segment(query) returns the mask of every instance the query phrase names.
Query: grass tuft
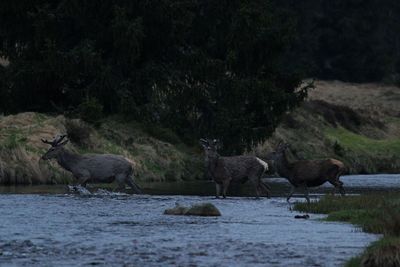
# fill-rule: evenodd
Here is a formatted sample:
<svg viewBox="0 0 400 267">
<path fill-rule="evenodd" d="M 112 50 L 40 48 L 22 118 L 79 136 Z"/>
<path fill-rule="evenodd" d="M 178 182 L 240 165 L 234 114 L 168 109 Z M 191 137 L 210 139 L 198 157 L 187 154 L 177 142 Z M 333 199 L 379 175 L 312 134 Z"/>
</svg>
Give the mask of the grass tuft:
<svg viewBox="0 0 400 267">
<path fill-rule="evenodd" d="M 294 208 L 297 210 L 305 212 L 329 214 L 325 220 L 332 221 L 340 221 L 349 222 L 362 228 L 363 231 L 379 234 L 383 234 L 383 239 L 373 243 L 361 256 L 350 259 L 346 266 L 400 266 L 400 193 L 375 193 L 356 196 L 337 197 L 333 196 L 324 196 L 318 201 L 309 204 L 305 203 L 297 203 Z"/>
</svg>

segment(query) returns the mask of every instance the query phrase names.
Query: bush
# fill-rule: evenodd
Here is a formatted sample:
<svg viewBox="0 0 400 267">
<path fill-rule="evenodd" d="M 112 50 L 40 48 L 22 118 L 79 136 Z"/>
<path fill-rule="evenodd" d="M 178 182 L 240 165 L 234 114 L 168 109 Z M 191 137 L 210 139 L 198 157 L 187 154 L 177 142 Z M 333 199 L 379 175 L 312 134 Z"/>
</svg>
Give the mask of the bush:
<svg viewBox="0 0 400 267">
<path fill-rule="evenodd" d="M 103 116 L 103 105 L 99 102 L 97 98 L 87 97 L 78 107 L 78 112 L 80 117 L 84 120 L 90 123 L 97 124 L 98 124 L 100 120 Z"/>
</svg>

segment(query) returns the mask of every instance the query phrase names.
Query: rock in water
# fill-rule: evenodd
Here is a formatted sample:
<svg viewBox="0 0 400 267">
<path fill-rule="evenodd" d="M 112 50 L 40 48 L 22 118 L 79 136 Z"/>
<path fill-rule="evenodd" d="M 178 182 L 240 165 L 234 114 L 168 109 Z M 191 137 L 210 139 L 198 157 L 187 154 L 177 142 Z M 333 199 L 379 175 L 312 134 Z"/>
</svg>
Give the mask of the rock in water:
<svg viewBox="0 0 400 267">
<path fill-rule="evenodd" d="M 296 219 L 308 219 L 311 217 L 307 214 L 303 215 L 297 215 L 293 217 Z"/>
<path fill-rule="evenodd" d="M 173 208 L 169 209 L 164 210 L 164 214 L 171 215 L 176 215 L 197 216 L 221 216 L 221 214 L 219 210 L 213 204 L 209 203 L 202 203 L 200 204 L 196 204 L 191 206 L 190 208 L 182 206 L 178 204 Z"/>
<path fill-rule="evenodd" d="M 188 210 L 188 208 L 183 206 L 177 205 L 175 207 L 170 209 L 166 209 L 164 212 L 164 214 L 171 215 L 185 215 L 185 214 Z"/>
<path fill-rule="evenodd" d="M 213 204 L 209 203 L 201 203 L 203 204 L 198 204 L 194 205 L 187 211 L 185 215 L 204 216 L 221 216 L 221 214 L 219 210 Z"/>
</svg>

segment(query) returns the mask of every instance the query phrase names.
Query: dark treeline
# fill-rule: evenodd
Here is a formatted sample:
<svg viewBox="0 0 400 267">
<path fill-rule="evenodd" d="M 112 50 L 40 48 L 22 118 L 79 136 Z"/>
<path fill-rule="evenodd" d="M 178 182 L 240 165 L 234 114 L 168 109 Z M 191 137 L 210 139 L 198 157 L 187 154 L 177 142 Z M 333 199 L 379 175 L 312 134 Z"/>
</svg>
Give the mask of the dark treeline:
<svg viewBox="0 0 400 267">
<path fill-rule="evenodd" d="M 0 112 L 7 114 L 24 111 L 61 112 L 77 114 L 89 121 L 95 121 L 103 114 L 122 114 L 139 121 L 172 128 L 185 140 L 195 140 L 199 137 L 220 137 L 230 152 L 239 152 L 244 148 L 267 137 L 278 124 L 282 115 L 299 104 L 305 97 L 307 88 L 296 90 L 305 77 L 313 77 L 354 81 L 396 81 L 399 70 L 399 5 L 396 0 L 376 1 L 347 0 L 329 1 L 318 0 L 300 1 L 255 0 L 251 1 L 227 0 L 103 0 L 63 0 L 53 1 L 45 0 L 27 1 L 3 0 L 0 4 L 0 54 L 11 62 L 8 67 L 0 67 Z"/>
<path fill-rule="evenodd" d="M 298 1 L 294 0 L 287 0 L 280 3 L 282 7 L 292 12 L 292 16 L 296 18 L 296 26 L 298 34 L 296 44 L 293 50 L 298 57 L 293 60 L 305 67 L 308 75 L 323 79 L 335 79 L 352 82 L 377 82 L 400 83 L 400 1 L 392 0 L 337 0 L 333 1 L 315 0 Z"/>
</svg>

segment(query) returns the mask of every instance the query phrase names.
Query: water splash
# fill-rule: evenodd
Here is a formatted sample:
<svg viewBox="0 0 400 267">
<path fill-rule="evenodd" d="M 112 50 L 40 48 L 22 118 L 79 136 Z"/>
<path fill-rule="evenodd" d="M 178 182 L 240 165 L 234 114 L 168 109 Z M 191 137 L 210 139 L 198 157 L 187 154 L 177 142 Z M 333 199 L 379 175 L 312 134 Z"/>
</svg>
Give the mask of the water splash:
<svg viewBox="0 0 400 267">
<path fill-rule="evenodd" d="M 68 185 L 68 190 L 70 193 L 85 196 L 92 195 L 92 194 L 89 190 L 84 187 L 80 185 Z"/>
</svg>

